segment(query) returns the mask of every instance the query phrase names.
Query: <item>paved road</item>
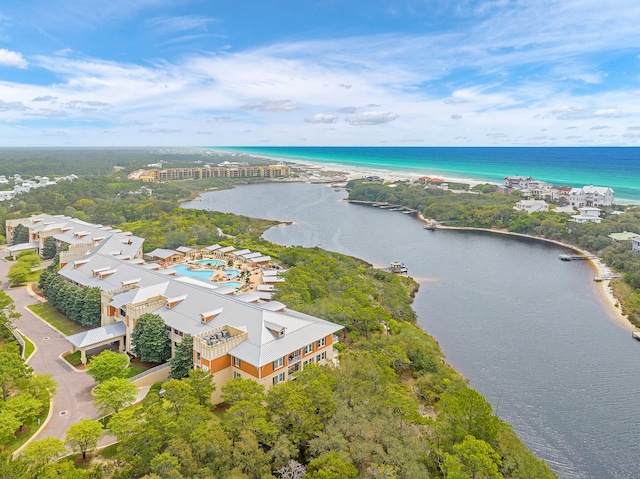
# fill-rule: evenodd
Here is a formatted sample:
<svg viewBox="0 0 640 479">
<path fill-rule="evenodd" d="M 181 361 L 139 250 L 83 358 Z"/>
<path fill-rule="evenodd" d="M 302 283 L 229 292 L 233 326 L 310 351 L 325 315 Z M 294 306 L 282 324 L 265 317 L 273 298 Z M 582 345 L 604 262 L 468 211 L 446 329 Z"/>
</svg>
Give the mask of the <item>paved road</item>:
<svg viewBox="0 0 640 479">
<path fill-rule="evenodd" d="M 64 336 L 33 314 L 26 306 L 37 303 L 37 299 L 30 295 L 25 287 L 7 289 L 8 281 L 5 276 L 11 264 L 5 260 L 0 258 L 0 269 L 1 289 L 7 292 L 14 300 L 17 312 L 21 313 L 21 317 L 13 320 L 19 331 L 29 338 L 36 346 L 36 351 L 28 361 L 36 373 L 45 374 L 52 374 L 58 386 L 49 420 L 37 435 L 37 440 L 51 436 L 64 440 L 66 431 L 69 426 L 83 418 L 97 418 L 98 414 L 92 403 L 91 390 L 96 384 L 92 377 L 83 372 L 78 372 L 59 356 L 71 349 L 71 345 L 65 340 Z M 0 256 L 5 256 L 1 251 Z"/>
</svg>

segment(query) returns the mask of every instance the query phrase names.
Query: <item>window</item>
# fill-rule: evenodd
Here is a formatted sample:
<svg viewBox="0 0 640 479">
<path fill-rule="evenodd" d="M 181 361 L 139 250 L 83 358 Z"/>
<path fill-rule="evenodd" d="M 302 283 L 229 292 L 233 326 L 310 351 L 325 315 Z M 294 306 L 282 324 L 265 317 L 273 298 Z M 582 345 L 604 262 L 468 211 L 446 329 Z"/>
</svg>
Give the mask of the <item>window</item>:
<svg viewBox="0 0 640 479">
<path fill-rule="evenodd" d="M 326 338 L 323 337 L 323 338 L 317 341 L 317 347 L 318 349 L 324 347 L 326 344 Z"/>
<path fill-rule="evenodd" d="M 310 345 L 305 346 L 303 352 L 305 355 L 310 353 L 314 351 L 313 343 L 309 344 Z"/>
<path fill-rule="evenodd" d="M 234 376 L 233 374 L 234 379 L 242 377 L 241 376 L 241 374 L 236 371 L 234 371 Z"/>
<path fill-rule="evenodd" d="M 274 385 L 279 383 L 284 382 L 285 378 L 285 373 L 283 372 L 273 377 L 273 381 L 272 379 Z"/>
<path fill-rule="evenodd" d="M 317 355 L 316 357 L 316 361 L 319 362 L 326 359 L 326 351 L 321 352 L 323 353 Z"/>
<path fill-rule="evenodd" d="M 284 364 L 284 358 L 282 357 L 274 361 L 273 362 L 273 369 L 275 370 L 281 368 Z"/>
<path fill-rule="evenodd" d="M 305 365 L 310 364 L 314 363 L 314 358 L 312 357 L 307 360 L 306 359 L 303 363 L 303 366 L 307 366 Z"/>
<path fill-rule="evenodd" d="M 239 368 L 241 365 L 241 360 L 239 358 L 235 357 L 234 358 L 234 366 Z"/>
</svg>

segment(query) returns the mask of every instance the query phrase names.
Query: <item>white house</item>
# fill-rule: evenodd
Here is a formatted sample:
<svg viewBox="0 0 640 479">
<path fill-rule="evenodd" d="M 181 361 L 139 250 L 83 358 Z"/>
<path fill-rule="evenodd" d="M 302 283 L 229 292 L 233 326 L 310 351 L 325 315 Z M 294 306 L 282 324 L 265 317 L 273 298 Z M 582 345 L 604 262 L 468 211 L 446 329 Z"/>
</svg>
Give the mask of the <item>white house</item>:
<svg viewBox="0 0 640 479">
<path fill-rule="evenodd" d="M 599 208 L 591 207 L 584 207 L 579 209 L 580 214 L 572 216 L 573 221 L 580 223 L 585 223 L 590 222 L 599 223 L 603 220 L 600 217 L 601 210 Z"/>
<path fill-rule="evenodd" d="M 632 249 L 633 251 L 640 252 L 640 236 L 636 236 L 635 238 L 632 238 Z"/>
<path fill-rule="evenodd" d="M 571 205 L 579 208 L 584 206 L 588 207 L 611 206 L 614 201 L 614 192 L 611 188 L 605 187 L 600 187 L 591 185 L 580 188 L 572 188 L 569 194 L 569 201 Z"/>
<path fill-rule="evenodd" d="M 503 184 L 509 188 L 520 189 L 524 189 L 528 187 L 530 182 L 533 181 L 531 176 L 527 177 L 519 176 L 518 174 L 514 176 L 510 176 L 504 177 L 504 182 Z"/>
<path fill-rule="evenodd" d="M 534 200 L 522 200 L 517 203 L 514 207 L 517 211 L 525 211 L 529 214 L 537 212 L 544 212 L 548 211 L 548 204 L 543 200 L 532 199 Z"/>
</svg>

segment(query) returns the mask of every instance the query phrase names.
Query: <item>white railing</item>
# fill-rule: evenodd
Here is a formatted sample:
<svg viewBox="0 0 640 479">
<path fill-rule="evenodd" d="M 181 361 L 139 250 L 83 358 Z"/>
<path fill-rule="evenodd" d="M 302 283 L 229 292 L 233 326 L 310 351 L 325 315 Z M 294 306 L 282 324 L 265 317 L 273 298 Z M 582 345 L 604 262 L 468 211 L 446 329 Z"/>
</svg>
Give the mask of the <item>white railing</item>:
<svg viewBox="0 0 640 479">
<path fill-rule="evenodd" d="M 25 354 L 26 344 L 24 339 L 17 330 L 15 326 L 11 324 L 6 324 L 7 329 L 11 332 L 21 347 L 21 355 L 23 359 L 25 358 Z"/>
</svg>

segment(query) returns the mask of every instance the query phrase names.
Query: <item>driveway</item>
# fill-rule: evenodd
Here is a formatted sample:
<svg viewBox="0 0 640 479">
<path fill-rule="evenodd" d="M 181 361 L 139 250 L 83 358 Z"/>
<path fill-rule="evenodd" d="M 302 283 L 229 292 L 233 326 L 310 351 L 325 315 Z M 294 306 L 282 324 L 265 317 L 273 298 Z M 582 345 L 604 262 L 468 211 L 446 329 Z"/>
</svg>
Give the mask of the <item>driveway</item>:
<svg viewBox="0 0 640 479">
<path fill-rule="evenodd" d="M 69 426 L 83 418 L 97 419 L 98 415 L 93 405 L 91 390 L 96 384 L 92 377 L 83 372 L 79 372 L 60 357 L 62 353 L 71 350 L 71 345 L 65 340 L 63 335 L 31 312 L 25 307 L 39 301 L 28 293 L 25 287 L 13 288 L 9 289 L 6 274 L 11 264 L 3 258 L 0 261 L 0 288 L 8 293 L 14 300 L 17 312 L 21 313 L 21 317 L 13 320 L 18 330 L 30 339 L 36 345 L 36 351 L 28 360 L 29 365 L 39 374 L 51 374 L 57 385 L 57 391 L 53 399 L 52 409 L 49 419 L 37 435 L 37 440 L 51 436 L 64 440 L 66 432 Z"/>
</svg>

